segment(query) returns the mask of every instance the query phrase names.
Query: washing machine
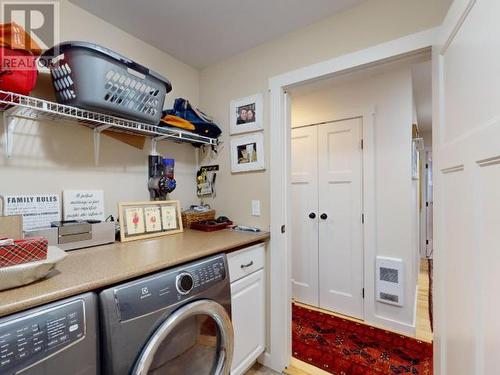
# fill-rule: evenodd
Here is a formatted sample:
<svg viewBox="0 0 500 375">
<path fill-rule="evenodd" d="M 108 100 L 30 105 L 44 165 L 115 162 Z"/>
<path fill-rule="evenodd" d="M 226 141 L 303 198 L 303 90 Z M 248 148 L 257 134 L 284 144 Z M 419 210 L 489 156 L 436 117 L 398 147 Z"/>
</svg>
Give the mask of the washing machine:
<svg viewBox="0 0 500 375">
<path fill-rule="evenodd" d="M 5 375 L 17 374 L 30 375 L 95 375 L 100 373 L 100 365 L 98 361 L 99 343 L 98 337 L 97 302 L 97 294 L 87 293 L 8 316 L 0 319 L 0 374 Z"/>
<path fill-rule="evenodd" d="M 225 375 L 230 373 L 233 350 L 233 330 L 230 318 L 231 310 L 231 300 L 229 274 L 226 255 L 220 254 L 104 290 L 99 294 L 101 321 L 102 349 L 101 354 L 102 370 L 105 375 Z"/>
</svg>

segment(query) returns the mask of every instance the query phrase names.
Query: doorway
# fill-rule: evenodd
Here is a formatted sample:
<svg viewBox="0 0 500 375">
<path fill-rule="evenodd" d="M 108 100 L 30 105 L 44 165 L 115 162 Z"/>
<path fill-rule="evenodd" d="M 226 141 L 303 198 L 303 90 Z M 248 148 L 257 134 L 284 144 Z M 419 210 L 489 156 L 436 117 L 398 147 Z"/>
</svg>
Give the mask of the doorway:
<svg viewBox="0 0 500 375">
<path fill-rule="evenodd" d="M 361 326 L 383 328 L 389 351 L 392 332 L 427 341 L 412 354 L 427 353 L 418 358 L 421 363 L 432 363 L 432 332 L 422 332 L 424 326 L 430 326 L 428 263 L 426 258 L 421 260 L 422 218 L 428 199 L 424 193 L 425 152 L 431 152 L 432 118 L 426 118 L 426 109 L 432 108 L 432 87 L 429 50 L 419 53 L 288 89 L 287 98 L 291 107 L 290 154 L 292 326 L 292 355 L 299 359 L 313 359 L 309 363 L 321 368 L 333 365 L 303 354 L 319 349 L 306 338 L 318 327 L 316 334 L 322 340 L 338 340 L 348 343 L 348 337 L 338 337 L 324 332 L 354 329 Z M 333 350 L 329 355 L 335 358 L 334 363 L 340 363 L 346 358 Z M 370 329 L 358 338 L 363 342 L 370 342 Z M 327 324 L 323 320 L 324 315 L 336 317 Z M 346 368 L 329 368 L 333 371 L 351 371 Z M 353 319 L 353 327 L 344 327 Z M 315 322 L 310 328 L 305 321 Z"/>
</svg>

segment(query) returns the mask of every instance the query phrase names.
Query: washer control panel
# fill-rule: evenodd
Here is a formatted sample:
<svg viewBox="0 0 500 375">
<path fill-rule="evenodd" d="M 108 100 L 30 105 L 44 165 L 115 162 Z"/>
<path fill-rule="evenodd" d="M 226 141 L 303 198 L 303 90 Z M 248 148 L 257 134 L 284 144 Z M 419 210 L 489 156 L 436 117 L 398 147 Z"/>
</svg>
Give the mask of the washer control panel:
<svg viewBox="0 0 500 375">
<path fill-rule="evenodd" d="M 162 273 L 137 281 L 126 284 L 115 289 L 114 293 L 121 321 L 129 320 L 161 309 L 179 302 L 196 294 L 203 291 L 226 278 L 226 273 L 225 256 L 220 255 L 197 263 Z"/>
<path fill-rule="evenodd" d="M 84 300 L 77 300 L 44 310 L 0 321 L 0 374 L 16 372 L 48 357 L 85 337 Z"/>
</svg>

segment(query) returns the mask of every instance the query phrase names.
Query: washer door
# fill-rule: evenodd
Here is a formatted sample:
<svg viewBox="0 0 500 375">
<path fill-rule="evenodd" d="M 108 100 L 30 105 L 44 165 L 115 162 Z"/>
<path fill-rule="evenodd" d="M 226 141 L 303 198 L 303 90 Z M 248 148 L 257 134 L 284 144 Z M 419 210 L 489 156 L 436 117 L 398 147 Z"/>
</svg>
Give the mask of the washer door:
<svg viewBox="0 0 500 375">
<path fill-rule="evenodd" d="M 151 337 L 143 349 L 134 367 L 132 374 L 137 375 L 194 375 L 228 375 L 230 371 L 233 353 L 233 330 L 231 321 L 225 309 L 219 304 L 210 300 L 200 300 L 188 304 L 175 311 L 168 319 L 163 322 Z"/>
</svg>

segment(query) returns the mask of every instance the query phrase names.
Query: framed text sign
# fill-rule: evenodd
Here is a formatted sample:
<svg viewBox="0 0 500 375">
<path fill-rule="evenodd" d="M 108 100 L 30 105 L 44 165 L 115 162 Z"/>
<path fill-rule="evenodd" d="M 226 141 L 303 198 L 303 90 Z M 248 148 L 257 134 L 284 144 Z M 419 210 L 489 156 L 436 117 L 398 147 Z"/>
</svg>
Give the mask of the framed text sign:
<svg viewBox="0 0 500 375">
<path fill-rule="evenodd" d="M 104 194 L 102 190 L 63 190 L 63 214 L 64 220 L 95 220 L 104 221 L 105 219 L 104 204 Z"/>
<path fill-rule="evenodd" d="M 60 194 L 38 194 L 36 195 L 7 195 L 3 197 L 3 214 L 6 216 L 21 215 L 23 218 L 23 231 L 46 227 L 50 227 L 52 221 L 61 221 Z"/>
</svg>

